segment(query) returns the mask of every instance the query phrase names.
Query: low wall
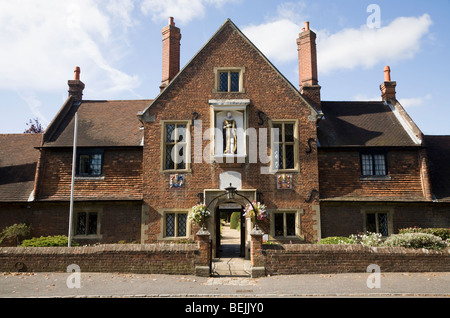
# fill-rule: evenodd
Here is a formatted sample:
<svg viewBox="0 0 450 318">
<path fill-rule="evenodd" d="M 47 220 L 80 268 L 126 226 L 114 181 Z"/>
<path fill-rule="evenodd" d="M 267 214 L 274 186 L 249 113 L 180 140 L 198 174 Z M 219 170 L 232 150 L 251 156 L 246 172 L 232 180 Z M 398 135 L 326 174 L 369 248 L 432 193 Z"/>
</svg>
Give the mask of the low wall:
<svg viewBox="0 0 450 318">
<path fill-rule="evenodd" d="M 7 272 L 27 271 L 32 272 L 66 272 L 69 265 L 74 264 L 79 266 L 81 272 L 112 272 L 158 274 L 194 274 L 199 250 L 196 244 L 124 244 L 112 244 L 110 245 L 103 245 L 79 247 L 0 247 L 0 271 Z"/>
<path fill-rule="evenodd" d="M 379 266 L 381 272 L 450 272 L 450 249 L 439 251 L 420 249 L 410 249 L 397 247 L 393 248 L 381 247 L 377 248 L 373 248 L 360 245 L 329 245 L 307 244 L 286 244 L 284 245 L 263 245 L 263 254 L 265 257 L 265 262 L 266 274 L 308 274 L 366 272 L 369 265 L 374 264 Z"/>
</svg>

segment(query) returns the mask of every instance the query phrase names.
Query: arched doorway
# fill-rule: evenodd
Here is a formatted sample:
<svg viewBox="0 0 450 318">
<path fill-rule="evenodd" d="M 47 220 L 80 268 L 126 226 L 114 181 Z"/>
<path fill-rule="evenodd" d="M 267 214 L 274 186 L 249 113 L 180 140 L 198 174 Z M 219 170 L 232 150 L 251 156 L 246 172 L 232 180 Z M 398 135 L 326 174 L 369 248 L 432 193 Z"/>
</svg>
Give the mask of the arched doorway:
<svg viewBox="0 0 450 318">
<path fill-rule="evenodd" d="M 215 258 L 219 257 L 220 253 L 221 240 L 220 237 L 220 214 L 221 206 L 232 204 L 240 206 L 241 215 L 243 219 L 243 207 L 250 201 L 256 200 L 256 189 L 239 189 L 240 196 L 230 199 L 224 196 L 225 190 L 216 189 L 204 189 L 204 202 L 208 207 L 212 214 L 212 216 L 208 222 L 207 226 L 210 233 L 211 233 L 212 247 L 212 257 Z M 250 237 L 251 225 L 246 226 L 247 220 L 245 220 L 240 222 L 241 226 L 241 241 L 239 245 L 239 255 L 244 255 L 241 257 L 249 257 L 246 246 L 250 244 Z M 245 198 L 241 197 L 241 196 L 245 196 Z"/>
<path fill-rule="evenodd" d="M 246 227 L 244 213 L 244 208 L 241 204 L 231 203 L 224 203 L 216 207 L 215 218 L 216 234 L 216 257 L 227 257 L 231 258 L 236 257 L 245 257 L 246 239 L 245 241 Z"/>
</svg>

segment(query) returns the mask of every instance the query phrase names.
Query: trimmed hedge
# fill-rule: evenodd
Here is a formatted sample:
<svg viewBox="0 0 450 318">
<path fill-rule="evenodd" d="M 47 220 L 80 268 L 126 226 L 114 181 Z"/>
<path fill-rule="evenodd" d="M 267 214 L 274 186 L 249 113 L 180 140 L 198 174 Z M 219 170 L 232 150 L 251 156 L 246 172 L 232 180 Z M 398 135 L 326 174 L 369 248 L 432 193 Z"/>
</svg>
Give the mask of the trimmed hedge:
<svg viewBox="0 0 450 318">
<path fill-rule="evenodd" d="M 49 236 L 45 237 L 41 236 L 40 238 L 33 238 L 26 240 L 22 241 L 22 244 L 19 246 L 26 247 L 61 247 L 68 246 L 68 237 L 63 235 L 58 235 L 60 236 Z M 72 241 L 72 246 L 78 246 L 80 245 Z"/>
<path fill-rule="evenodd" d="M 401 229 L 399 230 L 399 234 L 412 233 L 422 233 L 431 234 L 439 237 L 443 240 L 447 240 L 450 239 L 450 228 L 424 228 L 415 227 L 411 228 L 407 228 Z"/>
</svg>

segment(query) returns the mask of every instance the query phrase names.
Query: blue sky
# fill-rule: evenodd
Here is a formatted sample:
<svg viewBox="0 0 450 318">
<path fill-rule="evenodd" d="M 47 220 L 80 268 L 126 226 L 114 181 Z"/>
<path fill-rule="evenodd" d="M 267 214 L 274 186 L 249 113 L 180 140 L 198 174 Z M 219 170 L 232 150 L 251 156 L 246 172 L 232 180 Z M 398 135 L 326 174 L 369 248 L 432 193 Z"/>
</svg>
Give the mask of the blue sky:
<svg viewBox="0 0 450 318">
<path fill-rule="evenodd" d="M 81 79 L 85 84 L 84 99 L 150 99 L 157 96 L 161 79 L 161 28 L 168 24 L 168 16 L 173 16 L 177 26 L 181 28 L 181 63 L 183 67 L 229 17 L 294 85 L 298 88 L 298 71 L 296 39 L 305 21 L 310 21 L 311 29 L 317 32 L 319 81 L 323 100 L 381 100 L 379 86 L 383 82 L 383 66 L 390 65 L 392 80 L 397 81 L 397 97 L 420 128 L 425 134 L 450 135 L 450 105 L 449 101 L 450 79 L 450 41 L 449 0 L 418 1 L 308 0 L 296 1 L 248 0 L 70 0 L 0 0 L 0 133 L 23 133 L 30 118 L 38 118 L 44 126 L 49 124 L 67 98 L 67 80 L 72 79 L 74 66 L 81 66 Z"/>
</svg>

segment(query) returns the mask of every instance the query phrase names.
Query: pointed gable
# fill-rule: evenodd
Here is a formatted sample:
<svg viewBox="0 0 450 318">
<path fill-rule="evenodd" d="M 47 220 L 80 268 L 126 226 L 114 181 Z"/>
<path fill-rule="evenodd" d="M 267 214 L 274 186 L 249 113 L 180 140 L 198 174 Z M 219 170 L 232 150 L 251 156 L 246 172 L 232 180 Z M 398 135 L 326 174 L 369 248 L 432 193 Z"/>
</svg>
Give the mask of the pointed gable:
<svg viewBox="0 0 450 318">
<path fill-rule="evenodd" d="M 169 84 L 155 99 L 150 106 L 137 114 L 141 120 L 148 121 L 150 117 L 148 110 L 165 101 L 174 101 L 174 96 L 184 95 L 192 93 L 197 95 L 202 92 L 212 99 L 231 99 L 264 96 L 264 100 L 270 103 L 272 97 L 276 98 L 281 94 L 286 96 L 286 105 L 303 103 L 309 108 L 308 112 L 315 116 L 319 113 L 277 69 L 264 55 L 239 29 L 229 18 L 176 76 Z M 243 73 L 243 90 L 239 92 L 218 93 L 217 75 L 213 70 L 222 69 L 240 69 Z M 262 87 L 258 88 L 258 82 L 269 81 L 272 85 L 270 90 Z M 207 86 L 207 91 L 203 88 Z"/>
</svg>

